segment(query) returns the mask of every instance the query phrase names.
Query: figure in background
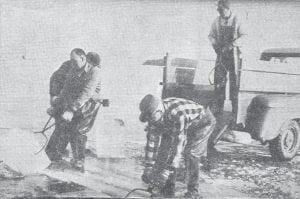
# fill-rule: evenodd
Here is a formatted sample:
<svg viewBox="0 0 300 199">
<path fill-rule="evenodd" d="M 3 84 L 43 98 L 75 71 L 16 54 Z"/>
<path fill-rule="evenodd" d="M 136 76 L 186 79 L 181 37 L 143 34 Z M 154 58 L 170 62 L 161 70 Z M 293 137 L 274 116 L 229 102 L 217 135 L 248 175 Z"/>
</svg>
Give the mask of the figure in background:
<svg viewBox="0 0 300 199">
<path fill-rule="evenodd" d="M 217 0 L 217 10 L 219 15 L 214 21 L 211 27 L 209 35 L 209 40 L 217 55 L 214 77 L 215 93 L 216 98 L 215 103 L 217 110 L 216 112 L 218 113 L 222 112 L 224 108 L 225 92 L 226 84 L 228 80 L 229 82 L 230 94 L 229 99 L 231 100 L 233 117 L 236 118 L 237 111 L 238 105 L 238 83 L 237 79 L 238 67 L 238 62 L 234 60 L 240 61 L 239 58 L 240 50 L 243 44 L 245 36 L 246 35 L 242 26 L 238 18 L 230 9 L 230 5 L 228 0 Z M 229 72 L 229 81 L 226 77 Z"/>
</svg>

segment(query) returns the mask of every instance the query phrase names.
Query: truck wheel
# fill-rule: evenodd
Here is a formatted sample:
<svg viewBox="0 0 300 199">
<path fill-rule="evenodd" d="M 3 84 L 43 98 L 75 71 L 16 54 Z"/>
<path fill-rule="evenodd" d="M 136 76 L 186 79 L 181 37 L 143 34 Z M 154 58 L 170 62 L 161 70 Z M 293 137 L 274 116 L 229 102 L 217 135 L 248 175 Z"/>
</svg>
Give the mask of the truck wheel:
<svg viewBox="0 0 300 199">
<path fill-rule="evenodd" d="M 294 120 L 290 120 L 290 121 L 286 123 L 282 126 L 280 130 L 280 134 L 274 139 L 269 142 L 269 147 L 271 155 L 275 160 L 282 161 L 291 160 L 296 154 L 300 144 L 300 127 L 298 123 Z"/>
</svg>

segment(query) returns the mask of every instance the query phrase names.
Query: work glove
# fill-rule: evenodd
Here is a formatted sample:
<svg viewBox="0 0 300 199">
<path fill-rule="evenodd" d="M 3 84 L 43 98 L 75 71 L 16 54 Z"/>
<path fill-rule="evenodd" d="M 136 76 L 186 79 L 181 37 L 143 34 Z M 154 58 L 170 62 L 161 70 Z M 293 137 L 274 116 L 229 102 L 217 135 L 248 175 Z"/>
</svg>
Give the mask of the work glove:
<svg viewBox="0 0 300 199">
<path fill-rule="evenodd" d="M 155 187 L 157 187 L 161 189 L 164 187 L 169 177 L 172 172 L 170 170 L 166 169 L 165 169 L 159 173 L 155 175 L 154 176 L 152 180 L 151 179 L 151 184 Z"/>
<path fill-rule="evenodd" d="M 234 47 L 233 44 L 229 43 L 230 44 L 226 44 L 222 49 L 222 53 L 224 54 L 227 54 L 231 52 Z"/>
<path fill-rule="evenodd" d="M 151 196 L 151 198 L 154 197 L 161 197 L 161 188 L 155 187 L 151 187 L 151 185 L 148 189 L 151 194 L 150 198 Z"/>
<path fill-rule="evenodd" d="M 153 167 L 151 166 L 146 166 L 144 170 L 144 172 L 142 176 L 142 178 L 143 182 L 148 183 L 146 184 L 150 183 L 151 179 L 153 175 Z"/>
<path fill-rule="evenodd" d="M 52 106 L 56 106 L 58 99 L 58 97 L 56 96 L 51 96 L 50 101 L 50 105 Z"/>
<path fill-rule="evenodd" d="M 47 109 L 47 114 L 51 116 L 54 116 L 55 115 L 55 111 L 53 107 L 51 107 Z"/>
<path fill-rule="evenodd" d="M 217 55 L 221 53 L 222 51 L 222 49 L 220 45 L 214 45 L 213 47 L 215 51 L 215 52 Z"/>
<path fill-rule="evenodd" d="M 178 168 L 180 164 L 181 160 L 182 162 L 182 157 L 178 155 L 177 154 L 174 158 L 172 163 L 170 167 L 172 170 L 175 170 L 175 168 Z"/>
<path fill-rule="evenodd" d="M 72 119 L 74 114 L 72 113 L 74 112 L 68 111 L 67 111 L 63 113 L 62 116 L 62 117 L 65 121 L 70 122 Z"/>
</svg>

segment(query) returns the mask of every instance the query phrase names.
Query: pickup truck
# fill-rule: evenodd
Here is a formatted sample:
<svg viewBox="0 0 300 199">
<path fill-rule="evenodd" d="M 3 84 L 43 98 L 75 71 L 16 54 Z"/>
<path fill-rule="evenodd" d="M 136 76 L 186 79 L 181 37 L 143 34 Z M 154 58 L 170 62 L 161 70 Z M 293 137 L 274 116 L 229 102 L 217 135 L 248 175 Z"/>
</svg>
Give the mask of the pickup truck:
<svg viewBox="0 0 300 199">
<path fill-rule="evenodd" d="M 238 111 L 235 116 L 229 111 L 225 111 L 221 114 L 216 115 L 217 121 L 217 126 L 210 139 L 212 144 L 216 144 L 219 139 L 224 132 L 232 130 L 246 132 L 250 134 L 252 138 L 259 141 L 263 144 L 268 144 L 271 156 L 278 161 L 291 160 L 296 154 L 300 144 L 300 48 L 277 48 L 275 49 L 267 49 L 261 53 L 260 58 L 251 60 L 243 59 L 237 71 L 239 88 L 238 93 Z M 212 76 L 213 68 L 210 74 L 203 74 L 204 69 L 215 64 L 210 61 L 199 61 L 190 59 L 178 58 L 171 59 L 167 54 L 164 59 L 158 60 L 148 60 L 143 64 L 150 65 L 158 65 L 163 66 L 163 75 L 161 85 L 163 86 L 162 93 L 162 98 L 171 97 L 179 97 L 189 99 L 211 107 L 213 110 L 214 92 L 214 86 L 211 79 L 205 84 L 199 83 L 199 77 L 208 76 Z M 230 129 L 229 125 L 233 120 L 235 124 L 235 129 Z"/>
</svg>

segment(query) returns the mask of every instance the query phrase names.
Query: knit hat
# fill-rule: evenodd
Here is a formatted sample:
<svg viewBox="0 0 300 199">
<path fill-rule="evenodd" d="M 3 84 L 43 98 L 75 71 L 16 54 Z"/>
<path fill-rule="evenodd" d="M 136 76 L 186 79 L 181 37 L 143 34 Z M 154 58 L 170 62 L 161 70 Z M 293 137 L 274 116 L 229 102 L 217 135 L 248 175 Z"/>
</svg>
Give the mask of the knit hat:
<svg viewBox="0 0 300 199">
<path fill-rule="evenodd" d="M 229 9 L 230 5 L 229 0 L 218 0 L 217 2 L 217 6 L 220 7 Z"/>
<path fill-rule="evenodd" d="M 151 115 L 158 107 L 160 100 L 156 97 L 150 94 L 148 94 L 142 99 L 139 105 L 139 106 L 141 113 L 139 118 L 141 122 L 146 122 L 147 120 L 147 116 Z"/>
<path fill-rule="evenodd" d="M 96 66 L 100 65 L 101 59 L 99 55 L 100 54 L 98 54 L 95 52 L 88 52 L 86 58 L 87 56 L 87 61 L 94 66 Z"/>
</svg>

